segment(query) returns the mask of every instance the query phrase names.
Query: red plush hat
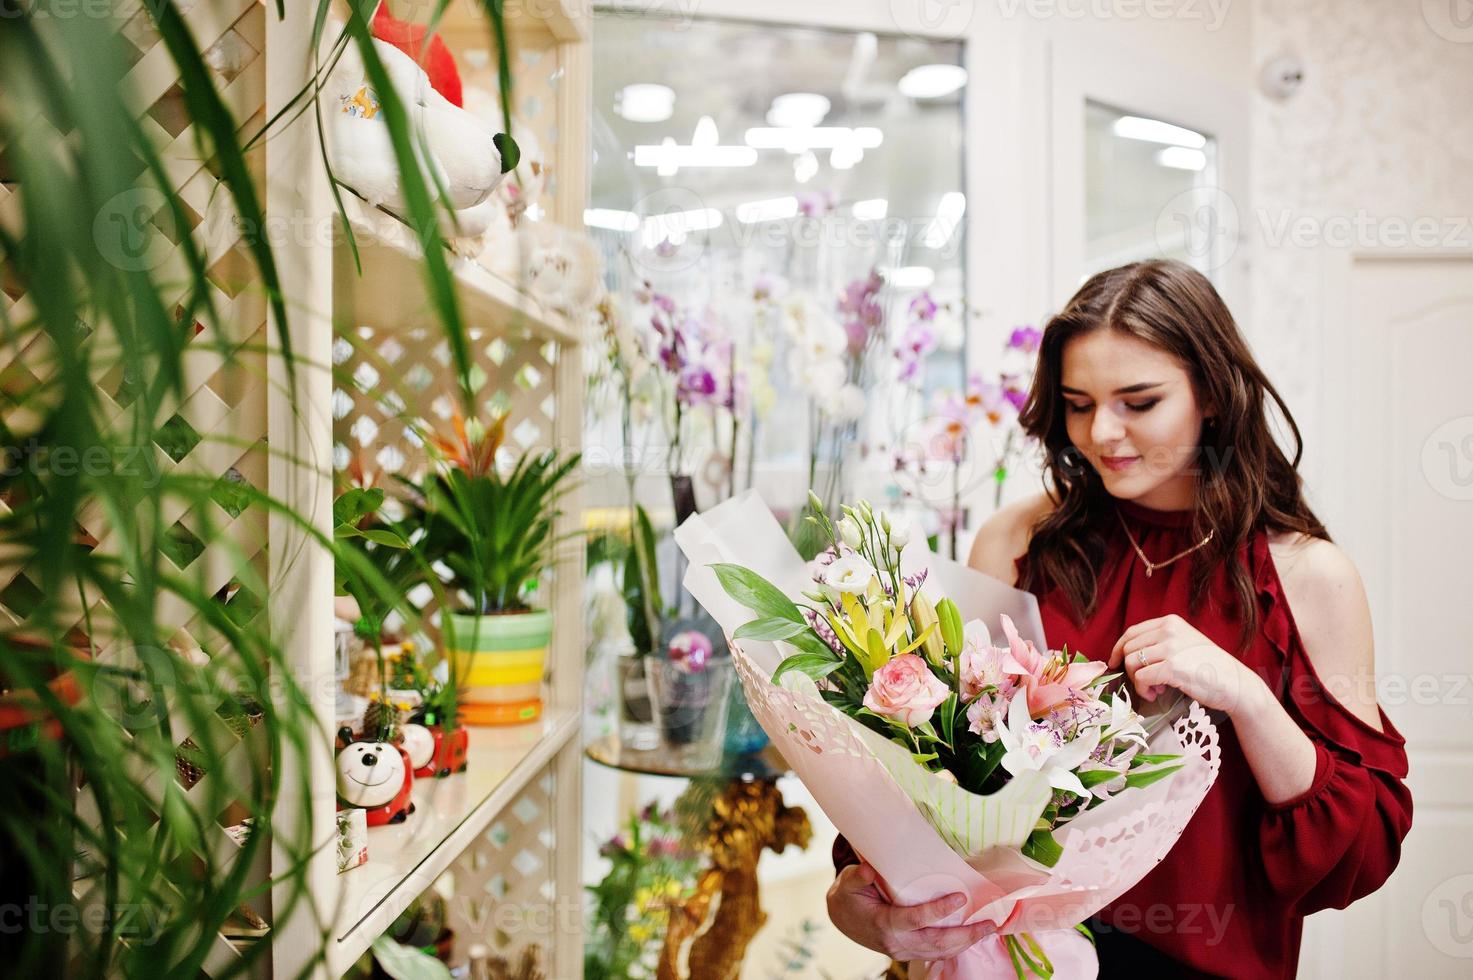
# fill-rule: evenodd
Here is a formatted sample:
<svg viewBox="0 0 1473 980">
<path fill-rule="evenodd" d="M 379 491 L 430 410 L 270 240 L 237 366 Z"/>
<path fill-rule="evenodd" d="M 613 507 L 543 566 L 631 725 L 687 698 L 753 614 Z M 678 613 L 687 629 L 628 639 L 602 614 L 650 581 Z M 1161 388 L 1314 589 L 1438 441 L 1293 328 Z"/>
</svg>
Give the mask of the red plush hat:
<svg viewBox="0 0 1473 980">
<path fill-rule="evenodd" d="M 462 85 L 457 66 L 443 39 L 436 35 L 426 40 L 427 26 L 397 19 L 390 14 L 386 4 L 380 3 L 375 12 L 371 29 L 372 37 L 393 45 L 414 60 L 426 73 L 432 87 L 454 106 L 463 107 Z"/>
</svg>

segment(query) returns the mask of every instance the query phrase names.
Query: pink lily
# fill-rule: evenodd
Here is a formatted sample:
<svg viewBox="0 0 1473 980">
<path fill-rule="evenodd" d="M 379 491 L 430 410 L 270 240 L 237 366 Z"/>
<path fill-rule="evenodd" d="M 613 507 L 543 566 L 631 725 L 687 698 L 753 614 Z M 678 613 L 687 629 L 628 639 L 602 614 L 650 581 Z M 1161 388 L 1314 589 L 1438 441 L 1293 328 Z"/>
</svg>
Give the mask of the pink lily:
<svg viewBox="0 0 1473 980">
<path fill-rule="evenodd" d="M 1027 703 L 1031 716 L 1041 716 L 1059 704 L 1069 699 L 1071 692 L 1081 690 L 1105 671 L 1106 665 L 1100 662 L 1066 663 L 1061 653 L 1042 653 L 1029 641 L 1022 639 L 1011 619 L 1004 614 L 1001 619 L 1003 629 L 1009 643 L 1009 652 L 1002 664 L 1003 671 L 1020 677 L 1027 694 Z"/>
</svg>

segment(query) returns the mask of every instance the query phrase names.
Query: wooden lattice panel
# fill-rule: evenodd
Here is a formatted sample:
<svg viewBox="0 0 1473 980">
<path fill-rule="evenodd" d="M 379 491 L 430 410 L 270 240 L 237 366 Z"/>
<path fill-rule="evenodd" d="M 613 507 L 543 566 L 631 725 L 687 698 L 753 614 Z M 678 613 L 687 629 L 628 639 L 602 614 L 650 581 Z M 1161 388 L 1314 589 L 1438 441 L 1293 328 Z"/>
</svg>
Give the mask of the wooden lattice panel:
<svg viewBox="0 0 1473 980">
<path fill-rule="evenodd" d="M 404 329 L 363 324 L 334 340 L 335 389 L 333 399 L 335 469 L 344 470 L 355 457 L 367 472 L 385 475 L 399 473 L 416 479 L 424 473 L 426 462 L 424 433 L 452 437 L 455 414 L 464 412 L 449 345 L 438 325 L 428 324 Z M 505 463 L 523 450 L 553 447 L 556 412 L 555 371 L 561 348 L 555 343 L 532 336 L 511 336 L 488 327 L 474 325 L 467 330 L 472 362 L 473 415 L 484 422 L 504 413 L 509 415 L 501 462 Z"/>
<path fill-rule="evenodd" d="M 556 846 L 554 816 L 559 799 L 552 765 L 546 767 L 457 859 L 450 869 L 453 897 L 449 902 L 449 924 L 456 932 L 456 962 L 463 962 L 470 946 L 481 943 L 513 963 L 527 945 L 541 946 L 543 970 L 550 979 L 580 975 L 582 966 L 550 963 L 556 931 L 581 928 L 581 907 L 579 895 L 561 896 L 556 893 L 553 859 Z M 577 847 L 577 841 L 565 841 L 563 847 Z"/>
<path fill-rule="evenodd" d="M 183 391 L 154 418 L 138 419 L 140 378 L 128 377 L 115 353 L 119 341 L 107 323 L 86 323 L 100 406 L 118 434 L 142 423 L 153 437 L 110 463 L 142 473 L 198 477 L 215 487 L 208 502 L 169 494 L 139 501 L 128 523 L 150 520 L 157 505 L 166 534 L 161 563 L 230 608 L 239 623 L 253 619 L 266 604 L 266 514 L 240 493 L 242 483 L 263 491 L 267 488 L 266 305 L 227 193 L 201 157 L 199 137 L 184 108 L 173 63 L 141 1 L 112 6 L 131 68 L 124 87 L 147 138 L 153 140 L 188 224 L 180 227 L 151 177 L 140 173 L 136 188 L 103 204 L 105 221 L 99 221 L 98 248 L 113 262 L 150 274 L 167 302 L 181 303 L 192 277 L 181 243 L 187 235 L 204 258 L 215 315 L 178 324 L 186 339 Z M 265 8 L 256 0 L 215 0 L 180 6 L 191 33 L 206 57 L 215 84 L 244 138 L 257 132 L 265 121 Z M 176 715 L 173 729 L 182 743 L 194 738 L 224 757 L 211 772 L 178 773 L 179 788 L 170 788 L 158 770 L 136 758 L 121 758 L 159 809 L 167 792 L 178 792 L 214 829 L 200 845 L 220 866 L 230 864 L 239 847 L 218 825 L 231 821 L 233 795 L 252 786 L 252 769 L 263 764 L 259 740 L 212 717 L 210 732 L 192 730 Z M 22 393 L 19 401 L 0 395 L 0 414 L 24 438 L 39 420 L 33 406 L 58 368 L 47 337 L 27 328 L 34 311 L 29 298 L 13 278 L 2 276 L 7 316 L 22 340 L 0 347 L 0 369 L 5 391 Z M 212 659 L 235 655 L 192 605 L 165 593 L 154 614 L 164 636 L 180 654 L 197 649 Z M 62 593 L 64 627 L 88 623 L 99 661 L 135 667 L 138 655 L 109 629 L 106 605 L 72 588 Z M 0 550 L 0 617 L 8 626 L 24 623 L 40 599 L 36 577 Z M 111 523 L 100 506 L 82 509 L 77 536 L 105 553 L 121 551 L 127 529 Z M 22 186 L 0 183 L 0 224 L 18 232 Z M 209 975 L 223 971 L 237 954 L 220 939 L 204 968 Z M 84 877 L 76 890 L 83 906 L 99 894 Z M 250 878 L 264 881 L 270 864 L 268 846 Z M 78 804 L 85 818 L 100 819 L 85 791 Z M 265 896 L 252 903 L 262 915 L 270 913 Z M 247 161 L 260 179 L 261 160 L 258 153 Z"/>
</svg>

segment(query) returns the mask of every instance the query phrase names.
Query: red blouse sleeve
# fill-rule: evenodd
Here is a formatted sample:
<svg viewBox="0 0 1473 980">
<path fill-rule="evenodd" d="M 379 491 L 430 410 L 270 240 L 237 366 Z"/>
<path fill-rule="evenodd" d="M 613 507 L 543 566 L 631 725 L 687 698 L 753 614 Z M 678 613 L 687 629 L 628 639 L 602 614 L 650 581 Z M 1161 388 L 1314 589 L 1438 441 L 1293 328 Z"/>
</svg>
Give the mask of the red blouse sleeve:
<svg viewBox="0 0 1473 980">
<path fill-rule="evenodd" d="M 1323 686 L 1305 651 L 1275 578 L 1266 585 L 1272 594 L 1264 625 L 1266 635 L 1284 659 L 1286 687 L 1283 703 L 1314 743 L 1317 757 L 1315 775 L 1310 789 L 1294 799 L 1266 807 L 1259 827 L 1264 867 L 1271 887 L 1302 916 L 1327 908 L 1342 908 L 1380 888 L 1395 868 L 1412 820 L 1412 800 L 1404 781 L 1408 771 L 1405 741 L 1382 711 L 1380 732 L 1351 713 Z"/>
<path fill-rule="evenodd" d="M 832 857 L 836 874 L 848 865 L 861 863 L 857 854 L 844 836 L 841 834 L 836 836 L 832 849 Z"/>
</svg>

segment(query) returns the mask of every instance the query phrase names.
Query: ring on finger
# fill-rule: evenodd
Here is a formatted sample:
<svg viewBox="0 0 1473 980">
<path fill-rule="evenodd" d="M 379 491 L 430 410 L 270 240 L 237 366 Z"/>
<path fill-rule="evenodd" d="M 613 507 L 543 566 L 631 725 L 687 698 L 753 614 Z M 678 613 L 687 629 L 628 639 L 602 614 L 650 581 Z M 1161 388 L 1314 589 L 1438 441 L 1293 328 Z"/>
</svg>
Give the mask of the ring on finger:
<svg viewBox="0 0 1473 980">
<path fill-rule="evenodd" d="M 1138 667 L 1144 667 L 1150 662 L 1148 654 L 1149 648 L 1143 648 L 1136 653 Z"/>
</svg>

